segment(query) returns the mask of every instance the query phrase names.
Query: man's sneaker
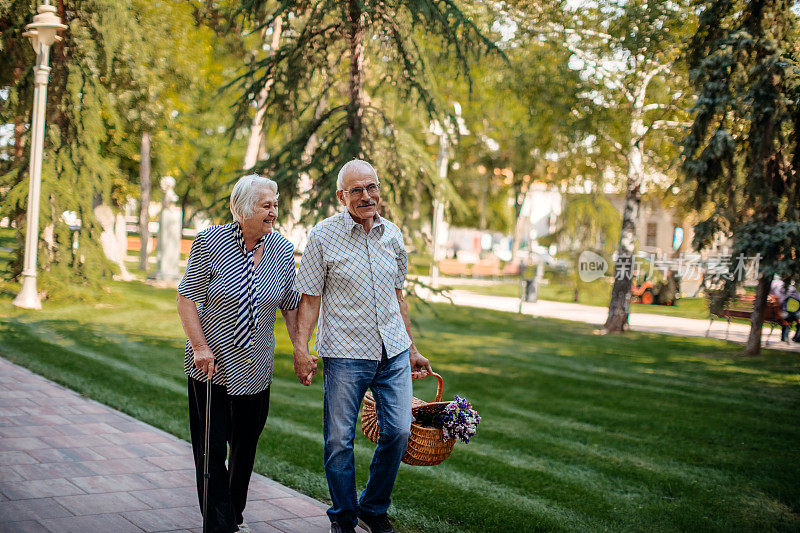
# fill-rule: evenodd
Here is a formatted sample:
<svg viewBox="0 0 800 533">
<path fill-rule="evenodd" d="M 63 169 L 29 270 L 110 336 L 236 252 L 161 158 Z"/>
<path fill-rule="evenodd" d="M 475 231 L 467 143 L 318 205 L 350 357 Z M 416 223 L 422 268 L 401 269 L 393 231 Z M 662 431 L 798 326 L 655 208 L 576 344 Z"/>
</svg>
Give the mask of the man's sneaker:
<svg viewBox="0 0 800 533">
<path fill-rule="evenodd" d="M 359 524 L 370 533 L 395 533 L 394 529 L 389 521 L 387 514 L 383 514 L 377 516 L 359 515 Z"/>
<path fill-rule="evenodd" d="M 351 526 L 344 526 L 335 521 L 331 523 L 330 533 L 355 533 L 355 529 Z"/>
<path fill-rule="evenodd" d="M 248 525 L 244 522 L 240 523 L 242 524 L 238 524 L 239 532 L 242 533 L 251 533 L 251 530 Z"/>
</svg>

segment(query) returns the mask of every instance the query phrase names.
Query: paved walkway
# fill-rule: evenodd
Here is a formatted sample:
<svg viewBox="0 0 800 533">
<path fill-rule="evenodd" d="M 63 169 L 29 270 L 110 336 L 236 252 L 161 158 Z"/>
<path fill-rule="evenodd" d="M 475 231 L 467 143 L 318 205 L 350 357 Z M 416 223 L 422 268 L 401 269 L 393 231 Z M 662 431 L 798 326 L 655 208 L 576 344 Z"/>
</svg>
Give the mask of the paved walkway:
<svg viewBox="0 0 800 533">
<path fill-rule="evenodd" d="M 105 533 L 132 533 L 169 531 L 202 532 L 202 518 L 197 499 L 191 445 L 173 436 L 58 385 L 0 358 L 0 532 Z M 325 505 L 255 473 L 250 483 L 249 500 L 244 515 L 253 532 L 328 532 L 329 528 Z"/>
<path fill-rule="evenodd" d="M 634 313 L 628 318 L 631 330 L 672 335 L 696 337 L 705 337 L 709 324 L 708 320 L 694 319 L 647 313 Z M 523 303 L 522 312 L 529 315 L 583 322 L 600 326 L 606 321 L 608 311 L 607 307 L 601 307 L 543 300 L 533 303 Z M 467 291 L 455 289 L 447 293 L 455 304 L 474 307 L 513 312 L 519 312 L 519 298 L 482 295 Z M 749 324 L 731 323 L 726 340 L 744 344 L 749 334 Z M 787 344 L 780 341 L 780 329 L 775 327 L 767 347 L 800 353 L 800 343 Z M 727 326 L 726 320 L 715 320 L 709 333 L 710 338 L 725 339 Z M 433 301 L 447 301 L 445 297 L 428 295 L 427 298 Z M 767 325 L 763 330 L 762 344 L 767 339 L 770 329 Z"/>
</svg>

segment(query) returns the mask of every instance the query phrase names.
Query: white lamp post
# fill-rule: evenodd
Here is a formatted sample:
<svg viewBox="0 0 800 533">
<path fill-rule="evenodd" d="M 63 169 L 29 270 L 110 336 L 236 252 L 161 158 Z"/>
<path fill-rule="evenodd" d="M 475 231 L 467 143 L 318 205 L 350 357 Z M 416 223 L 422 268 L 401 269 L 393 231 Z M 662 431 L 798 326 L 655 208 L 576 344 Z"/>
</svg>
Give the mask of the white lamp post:
<svg viewBox="0 0 800 533">
<path fill-rule="evenodd" d="M 449 135 L 454 134 L 454 126 L 446 119 L 444 128 L 437 121 L 430 125 L 430 131 L 439 136 L 439 151 L 437 162 L 439 182 L 434 195 L 432 229 L 433 259 L 431 266 L 431 285 L 437 289 L 439 285 L 439 270 L 438 263 L 442 258 L 441 241 L 444 223 L 445 202 L 440 198 L 442 185 L 447 177 L 449 162 L 448 156 L 449 144 Z M 461 117 L 461 105 L 457 102 L 453 102 L 456 115 L 457 126 L 461 135 L 468 135 L 469 131 Z"/>
<path fill-rule="evenodd" d="M 37 56 L 34 72 L 34 100 L 32 114 L 28 206 L 26 218 L 26 228 L 25 251 L 21 290 L 13 302 L 16 307 L 32 309 L 41 309 L 41 304 L 36 285 L 37 265 L 39 204 L 41 184 L 41 174 L 47 88 L 50 69 L 48 65 L 50 47 L 56 40 L 60 40 L 56 33 L 67 28 L 56 14 L 56 8 L 50 5 L 48 0 L 44 0 L 45 4 L 38 6 L 38 14 L 34 16 L 34 21 L 26 27 L 27 31 L 22 35 L 29 37 Z"/>
</svg>

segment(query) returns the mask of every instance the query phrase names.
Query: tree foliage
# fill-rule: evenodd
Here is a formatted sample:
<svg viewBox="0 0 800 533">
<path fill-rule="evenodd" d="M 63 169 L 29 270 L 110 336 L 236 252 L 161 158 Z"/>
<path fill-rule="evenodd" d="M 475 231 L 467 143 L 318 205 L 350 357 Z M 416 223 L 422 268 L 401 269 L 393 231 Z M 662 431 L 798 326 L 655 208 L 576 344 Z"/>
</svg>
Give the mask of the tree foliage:
<svg viewBox="0 0 800 533">
<path fill-rule="evenodd" d="M 764 307 L 772 275 L 800 276 L 800 113 L 800 70 L 798 66 L 798 21 L 790 2 L 777 0 L 763 1 L 718 0 L 703 3 L 699 27 L 689 46 L 688 57 L 692 81 L 698 93 L 692 128 L 683 143 L 683 169 L 694 207 L 707 215 L 696 227 L 695 245 L 706 246 L 719 234 L 734 236 L 734 254 L 760 255 L 761 274 L 747 352 L 758 353 Z"/>
<path fill-rule="evenodd" d="M 57 2 L 58 14 L 68 28 L 51 50 L 42 185 L 40 228 L 51 235 L 40 243 L 39 263 L 44 290 L 51 293 L 72 283 L 96 282 L 113 271 L 100 246 L 101 227 L 94 216 L 94 207 L 104 203 L 119 208 L 137 195 L 139 145 L 143 131 L 154 132 L 154 175 L 175 174 L 185 205 L 204 202 L 219 194 L 212 171 L 224 173 L 232 148 L 225 149 L 225 125 L 230 123 L 227 108 L 231 102 L 219 97 L 219 86 L 233 75 L 234 67 L 224 61 L 215 62 L 214 32 L 196 22 L 194 6 L 179 0 L 154 3 L 143 0 L 64 0 Z M 0 123 L 15 125 L 13 140 L 0 157 L 0 217 L 10 217 L 23 235 L 28 183 L 28 145 L 34 54 L 22 32 L 36 10 L 34 1 L 8 0 L 0 3 L 2 61 L 0 65 Z M 79 230 L 67 225 L 63 213 L 72 212 L 80 222 Z M 19 247 L 13 275 L 20 272 L 23 247 Z M 214 135 L 213 146 L 197 139 Z"/>
<path fill-rule="evenodd" d="M 577 161 L 570 156 L 577 153 L 582 133 L 571 110 L 577 105 L 582 87 L 578 72 L 568 67 L 570 54 L 560 45 L 520 37 L 513 42 L 500 44 L 509 61 L 487 61 L 479 68 L 473 69 L 474 89 L 471 99 L 464 84 L 459 88 L 464 100 L 464 118 L 471 134 L 463 137 L 456 152 L 460 168 L 453 172 L 454 186 L 464 200 L 468 209 L 453 212 L 454 224 L 515 233 L 517 220 L 529 187 L 535 181 L 553 183 L 568 180 L 574 175 L 566 168 Z"/>
<path fill-rule="evenodd" d="M 40 228 L 52 227 L 52 237 L 47 245 L 40 243 L 39 265 L 43 272 L 43 287 L 51 291 L 68 280 L 95 279 L 104 272 L 110 272 L 110 267 L 99 245 L 100 227 L 92 212 L 98 203 L 112 203 L 125 197 L 128 183 L 119 163 L 126 157 L 126 121 L 117 102 L 131 96 L 135 90 L 126 78 L 137 51 L 136 20 L 128 2 L 90 0 L 81 2 L 58 2 L 59 15 L 68 27 L 63 36 L 64 40 L 53 46 L 50 59 L 51 66 L 45 139 L 45 157 L 43 162 Z M 20 221 L 26 206 L 28 182 L 28 132 L 26 127 L 18 132 L 16 141 L 25 145 L 25 153 L 2 162 L 2 215 Z M 26 66 L 26 74 L 6 86 L 8 103 L 16 101 L 23 108 L 30 106 L 29 93 L 34 55 L 28 44 L 20 57 Z M 25 42 L 20 36 L 28 19 L 20 15 L 3 35 L 17 47 Z M 82 223 L 74 234 L 61 215 L 65 212 L 73 212 Z M 33 14 L 32 1 L 22 14 Z M 119 32 L 119 25 L 130 27 L 128 32 Z M 24 121 L 29 122 L 30 111 L 26 109 Z M 24 6 L 6 5 L 7 10 Z"/>
<path fill-rule="evenodd" d="M 430 120 L 443 122 L 450 106 L 437 100 L 436 83 L 430 64 L 454 58 L 465 75 L 471 56 L 495 48 L 469 16 L 453 2 L 437 0 L 382 2 L 348 0 L 304 1 L 282 1 L 272 5 L 264 0 L 245 0 L 235 14 L 260 28 L 280 16 L 288 20 L 279 49 L 255 59 L 233 85 L 242 94 L 236 116 L 238 125 L 250 124 L 251 102 L 267 83 L 275 83 L 265 102 L 269 115 L 283 123 L 276 127 L 278 141 L 269 146 L 269 158 L 257 167 L 272 176 L 289 196 L 304 195 L 312 216 L 324 217 L 334 203 L 333 190 L 338 169 L 351 158 L 365 158 L 374 162 L 386 187 L 383 198 L 393 216 L 402 217 L 408 191 L 414 190 L 417 179 L 436 182 L 432 161 L 421 142 L 419 132 L 427 129 Z M 304 191 L 299 185 L 301 176 L 309 176 L 312 186 Z"/>
<path fill-rule="evenodd" d="M 568 0 L 546 3 L 519 0 L 510 3 L 509 17 L 514 17 L 523 31 L 562 43 L 573 55 L 572 60 L 580 69 L 588 86 L 583 103 L 575 112 L 594 126 L 591 142 L 610 156 L 606 160 L 610 168 L 617 168 L 618 186 L 626 192 L 616 266 L 618 272 L 632 263 L 635 249 L 635 234 L 644 187 L 668 167 L 667 160 L 677 155 L 668 142 L 676 127 L 682 126 L 681 119 L 686 107 L 685 77 L 677 60 L 684 42 L 696 23 L 691 1 L 657 2 L 646 0 L 600 0 L 577 7 Z M 616 275 L 605 328 L 610 331 L 622 331 L 627 327 L 632 280 L 630 275 Z M 517 13 L 520 9 L 533 15 L 521 18 Z"/>
</svg>

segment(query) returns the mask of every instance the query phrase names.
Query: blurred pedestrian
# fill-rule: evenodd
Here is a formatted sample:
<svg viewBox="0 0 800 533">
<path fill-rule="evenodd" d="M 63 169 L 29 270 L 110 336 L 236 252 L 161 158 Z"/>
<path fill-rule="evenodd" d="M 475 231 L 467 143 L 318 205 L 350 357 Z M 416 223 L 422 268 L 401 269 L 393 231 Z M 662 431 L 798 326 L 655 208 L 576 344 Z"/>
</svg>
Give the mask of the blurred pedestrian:
<svg viewBox="0 0 800 533">
<path fill-rule="evenodd" d="M 785 315 L 784 320 L 788 323 L 782 326 L 782 341 L 787 342 L 793 324 L 797 325 L 795 333 L 791 341 L 800 342 L 800 294 L 794 284 L 784 283 L 789 286 L 785 289 L 784 298 L 781 309 Z"/>
</svg>

